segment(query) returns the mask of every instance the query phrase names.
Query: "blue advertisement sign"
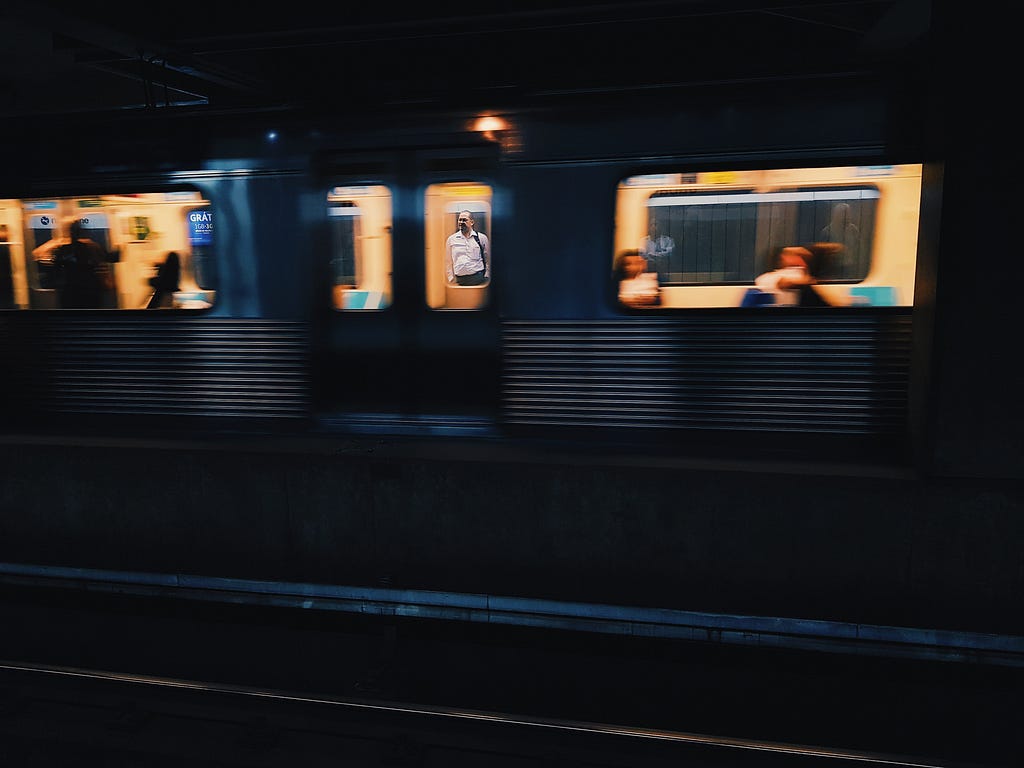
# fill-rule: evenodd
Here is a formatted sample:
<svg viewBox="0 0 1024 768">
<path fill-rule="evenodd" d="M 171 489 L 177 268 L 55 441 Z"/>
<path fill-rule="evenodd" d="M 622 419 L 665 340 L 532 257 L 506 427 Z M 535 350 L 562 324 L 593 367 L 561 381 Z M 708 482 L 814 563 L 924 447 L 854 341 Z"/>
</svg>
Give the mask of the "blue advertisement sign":
<svg viewBox="0 0 1024 768">
<path fill-rule="evenodd" d="M 212 212 L 207 208 L 191 209 L 188 214 L 189 237 L 189 241 L 192 246 L 204 246 L 212 244 L 213 221 Z"/>
</svg>

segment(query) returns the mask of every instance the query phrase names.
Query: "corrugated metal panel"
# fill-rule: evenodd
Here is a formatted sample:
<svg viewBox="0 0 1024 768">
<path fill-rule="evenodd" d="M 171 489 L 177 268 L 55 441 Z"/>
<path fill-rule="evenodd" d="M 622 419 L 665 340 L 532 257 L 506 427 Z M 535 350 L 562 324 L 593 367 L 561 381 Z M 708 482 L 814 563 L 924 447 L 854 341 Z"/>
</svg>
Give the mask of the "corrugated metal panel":
<svg viewBox="0 0 1024 768">
<path fill-rule="evenodd" d="M 508 424 L 667 429 L 715 429 L 875 435 L 899 434 L 906 431 L 911 343 L 911 316 L 890 314 L 766 314 L 758 317 L 671 319 L 629 319 L 607 322 L 508 322 L 503 325 L 504 345 L 503 407 Z"/>
<path fill-rule="evenodd" d="M 33 413 L 132 414 L 290 418 L 307 417 L 309 404 L 308 327 L 302 322 L 184 317 L 129 319 L 120 314 L 103 320 L 66 317 L 41 318 L 21 316 L 4 324 L 6 333 L 0 334 L 13 377 L 6 388 L 11 399 Z"/>
</svg>

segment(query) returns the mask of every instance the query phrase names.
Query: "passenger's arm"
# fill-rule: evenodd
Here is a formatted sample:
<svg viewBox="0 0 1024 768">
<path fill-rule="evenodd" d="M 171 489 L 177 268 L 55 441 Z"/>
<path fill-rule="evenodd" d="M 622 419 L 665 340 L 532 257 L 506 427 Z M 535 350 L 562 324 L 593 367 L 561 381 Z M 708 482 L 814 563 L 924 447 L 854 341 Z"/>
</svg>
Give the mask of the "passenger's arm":
<svg viewBox="0 0 1024 768">
<path fill-rule="evenodd" d="M 54 250 L 61 245 L 71 242 L 68 238 L 59 237 L 55 237 L 36 247 L 32 252 L 33 258 L 37 260 L 51 258 Z"/>
</svg>

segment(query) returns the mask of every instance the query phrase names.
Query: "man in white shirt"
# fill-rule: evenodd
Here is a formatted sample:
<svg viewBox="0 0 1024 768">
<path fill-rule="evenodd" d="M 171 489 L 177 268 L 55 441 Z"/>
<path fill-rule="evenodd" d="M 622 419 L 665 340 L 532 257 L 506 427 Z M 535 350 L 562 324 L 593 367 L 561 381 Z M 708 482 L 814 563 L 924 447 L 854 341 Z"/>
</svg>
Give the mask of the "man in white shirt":
<svg viewBox="0 0 1024 768">
<path fill-rule="evenodd" d="M 448 282 L 452 284 L 465 285 L 481 285 L 486 283 L 490 277 L 489 260 L 489 241 L 487 236 L 474 230 L 474 220 L 469 210 L 459 211 L 458 218 L 459 231 L 449 236 L 446 242 L 447 257 L 445 264 Z"/>
</svg>

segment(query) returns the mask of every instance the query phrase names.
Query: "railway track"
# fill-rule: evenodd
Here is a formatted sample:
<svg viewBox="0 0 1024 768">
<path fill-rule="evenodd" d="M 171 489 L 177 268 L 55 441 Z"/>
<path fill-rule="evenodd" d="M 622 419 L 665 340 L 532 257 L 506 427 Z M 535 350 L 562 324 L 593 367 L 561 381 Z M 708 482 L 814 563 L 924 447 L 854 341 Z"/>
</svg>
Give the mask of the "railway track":
<svg viewBox="0 0 1024 768">
<path fill-rule="evenodd" d="M 903 766 L 909 768 L 950 768 L 964 764 L 911 756 L 876 753 L 593 722 L 528 717 L 506 713 L 361 699 L 315 696 L 302 693 L 152 676 L 9 662 L 0 664 L 1 755 L 46 764 L 48 760 L 90 761 L 107 766 L 155 766 L 184 761 L 193 766 L 362 765 L 477 766 L 578 766 L 636 768 L 643 766 L 807 766 L 829 763 L 847 766 Z"/>
<path fill-rule="evenodd" d="M 0 661 L 0 765 L 206 766 L 275 765 L 590 767 L 869 765 L 1011 768 L 1024 747 L 1023 669 L 957 662 L 927 662 L 709 645 L 653 638 L 607 636 L 262 606 L 201 603 L 60 590 L 0 589 Z"/>
</svg>

